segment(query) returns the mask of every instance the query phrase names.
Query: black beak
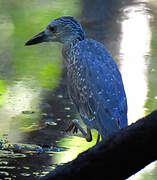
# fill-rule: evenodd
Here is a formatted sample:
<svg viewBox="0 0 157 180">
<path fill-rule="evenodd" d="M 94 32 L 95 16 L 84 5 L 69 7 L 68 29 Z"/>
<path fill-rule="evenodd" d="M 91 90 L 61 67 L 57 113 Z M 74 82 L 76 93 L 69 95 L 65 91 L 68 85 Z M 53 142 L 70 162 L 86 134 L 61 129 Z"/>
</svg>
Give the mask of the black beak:
<svg viewBox="0 0 157 180">
<path fill-rule="evenodd" d="M 46 40 L 46 35 L 44 31 L 41 32 L 33 37 L 28 41 L 25 43 L 26 46 L 33 45 L 47 41 Z"/>
</svg>

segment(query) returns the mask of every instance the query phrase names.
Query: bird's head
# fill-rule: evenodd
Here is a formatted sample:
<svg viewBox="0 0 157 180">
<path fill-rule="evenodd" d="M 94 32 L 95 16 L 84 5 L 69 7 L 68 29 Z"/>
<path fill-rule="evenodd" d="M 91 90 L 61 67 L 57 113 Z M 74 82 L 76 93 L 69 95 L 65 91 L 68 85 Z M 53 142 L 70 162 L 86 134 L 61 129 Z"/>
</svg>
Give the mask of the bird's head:
<svg viewBox="0 0 157 180">
<path fill-rule="evenodd" d="M 85 34 L 82 27 L 74 18 L 69 16 L 64 16 L 66 17 L 61 17 L 56 19 L 49 23 L 45 30 L 41 32 L 33 37 L 28 41 L 27 41 L 25 45 L 32 45 L 44 42 L 48 42 L 52 41 L 53 42 L 57 42 L 66 43 L 67 41 L 71 41 L 76 39 L 83 40 L 85 36 Z"/>
</svg>

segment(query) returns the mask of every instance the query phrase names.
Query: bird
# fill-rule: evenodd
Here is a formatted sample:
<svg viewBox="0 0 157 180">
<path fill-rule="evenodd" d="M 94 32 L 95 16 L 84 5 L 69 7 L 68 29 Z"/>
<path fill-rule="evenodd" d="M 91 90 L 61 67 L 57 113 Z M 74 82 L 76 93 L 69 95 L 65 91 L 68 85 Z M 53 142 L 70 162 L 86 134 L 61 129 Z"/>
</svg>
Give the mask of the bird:
<svg viewBox="0 0 157 180">
<path fill-rule="evenodd" d="M 43 31 L 34 36 L 28 41 L 24 44 L 27 46 L 33 45 L 44 42 L 59 42 L 63 44 L 62 49 L 62 55 L 65 62 L 66 71 L 67 75 L 67 88 L 69 96 L 76 108 L 76 109 L 87 128 L 87 131 L 84 130 L 77 119 L 72 120 L 68 130 L 73 130 L 73 132 L 81 131 L 87 142 L 92 141 L 92 136 L 91 129 L 96 129 L 98 133 L 97 144 L 100 140 L 100 135 L 103 141 L 108 138 L 112 134 L 120 129 L 125 127 L 128 125 L 127 114 L 127 100 L 121 74 L 117 64 L 110 53 L 103 44 L 93 39 L 87 37 L 83 28 L 79 22 L 73 17 L 69 16 L 64 16 L 55 19 L 49 23 Z"/>
</svg>

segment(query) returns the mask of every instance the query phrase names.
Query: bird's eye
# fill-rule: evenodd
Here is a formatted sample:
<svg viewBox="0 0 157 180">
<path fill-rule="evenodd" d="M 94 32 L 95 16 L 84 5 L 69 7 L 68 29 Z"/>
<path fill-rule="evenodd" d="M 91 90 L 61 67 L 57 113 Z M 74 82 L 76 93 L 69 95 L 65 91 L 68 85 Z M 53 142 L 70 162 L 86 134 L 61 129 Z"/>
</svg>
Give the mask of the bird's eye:
<svg viewBox="0 0 157 180">
<path fill-rule="evenodd" d="M 49 30 L 54 33 L 56 32 L 56 27 L 49 26 Z"/>
</svg>

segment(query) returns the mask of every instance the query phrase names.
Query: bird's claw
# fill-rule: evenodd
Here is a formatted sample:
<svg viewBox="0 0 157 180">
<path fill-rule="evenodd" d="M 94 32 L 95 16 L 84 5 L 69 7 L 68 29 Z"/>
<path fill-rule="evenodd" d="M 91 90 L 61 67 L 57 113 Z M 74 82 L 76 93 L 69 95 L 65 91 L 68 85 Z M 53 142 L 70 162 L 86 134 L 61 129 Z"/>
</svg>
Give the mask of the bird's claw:
<svg viewBox="0 0 157 180">
<path fill-rule="evenodd" d="M 72 131 L 74 133 L 72 134 L 78 133 L 78 129 L 75 124 L 76 123 L 72 122 L 68 125 L 70 126 L 66 129 L 66 132 Z"/>
</svg>

